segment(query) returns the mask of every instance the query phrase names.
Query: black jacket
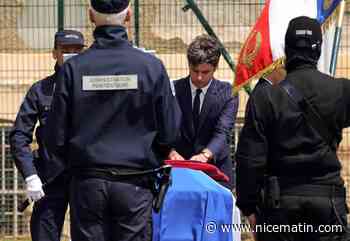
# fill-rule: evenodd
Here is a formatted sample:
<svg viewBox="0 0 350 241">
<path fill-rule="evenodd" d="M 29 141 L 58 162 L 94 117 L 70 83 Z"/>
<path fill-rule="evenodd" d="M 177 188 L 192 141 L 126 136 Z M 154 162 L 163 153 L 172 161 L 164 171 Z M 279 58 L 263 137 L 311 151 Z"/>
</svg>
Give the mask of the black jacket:
<svg viewBox="0 0 350 241">
<path fill-rule="evenodd" d="M 67 160 L 69 167 L 78 169 L 100 167 L 120 167 L 140 169 L 148 169 L 160 166 L 177 135 L 180 123 L 180 111 L 175 97 L 171 90 L 170 83 L 167 73 L 161 61 L 154 56 L 135 48 L 129 43 L 125 28 L 120 26 L 100 26 L 95 29 L 94 34 L 95 41 L 92 46 L 83 53 L 68 60 L 63 66 L 59 76 L 60 80 L 57 85 L 48 122 L 49 131 L 48 146 L 50 150 L 62 160 Z M 124 89 L 126 83 L 121 80 L 136 78 L 136 88 Z M 66 163 L 56 163 L 57 169 L 65 168 Z M 122 82 L 112 81 L 114 77 Z"/>
<path fill-rule="evenodd" d="M 11 148 L 11 152 L 14 158 L 16 166 L 24 178 L 25 178 L 31 175 L 38 174 L 43 181 L 46 181 L 48 177 L 49 169 L 52 168 L 48 163 L 49 156 L 43 140 L 45 135 L 44 130 L 51 104 L 54 87 L 57 77 L 58 66 L 56 64 L 55 72 L 54 74 L 33 84 L 26 94 L 19 110 L 13 127 L 9 136 Z M 39 121 L 39 125 L 36 130 L 36 138 L 38 145 L 38 151 L 39 157 L 38 159 L 34 158 L 30 145 L 32 144 L 33 138 L 33 132 L 37 123 Z"/>
<path fill-rule="evenodd" d="M 265 84 L 256 88 L 248 101 L 244 126 L 239 139 L 237 154 L 237 187 L 238 199 L 237 204 L 246 215 L 253 213 L 257 202 L 257 191 L 264 174 L 275 175 L 282 179 L 305 183 L 313 183 L 329 185 L 342 183 L 340 176 L 341 165 L 335 152 L 329 147 L 316 130 L 312 129 L 303 117 L 300 109 L 290 98 L 281 86 Z M 290 67 L 286 78 L 310 101 L 334 136 L 338 143 L 341 141 L 341 131 L 350 125 L 350 81 L 346 79 L 335 79 L 318 71 L 315 66 L 304 63 Z"/>
</svg>

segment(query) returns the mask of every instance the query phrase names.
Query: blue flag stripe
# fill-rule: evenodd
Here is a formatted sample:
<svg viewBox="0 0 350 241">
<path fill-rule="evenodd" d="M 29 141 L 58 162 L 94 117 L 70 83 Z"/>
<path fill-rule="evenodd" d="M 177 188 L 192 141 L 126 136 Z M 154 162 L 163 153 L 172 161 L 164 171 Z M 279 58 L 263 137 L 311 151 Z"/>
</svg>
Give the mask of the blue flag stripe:
<svg viewBox="0 0 350 241">
<path fill-rule="evenodd" d="M 331 2 L 331 3 L 327 9 L 325 9 L 325 4 L 326 0 L 317 0 L 317 7 L 318 9 L 317 14 L 317 18 L 320 23 L 323 24 L 327 19 L 333 12 L 339 4 L 342 1 L 340 0 L 330 0 Z"/>
</svg>

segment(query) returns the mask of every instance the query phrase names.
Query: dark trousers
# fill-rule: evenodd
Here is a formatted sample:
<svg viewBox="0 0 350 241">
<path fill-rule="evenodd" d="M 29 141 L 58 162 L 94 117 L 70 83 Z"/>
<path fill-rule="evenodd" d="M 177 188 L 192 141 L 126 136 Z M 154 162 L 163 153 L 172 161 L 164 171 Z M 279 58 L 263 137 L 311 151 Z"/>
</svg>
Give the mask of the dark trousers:
<svg viewBox="0 0 350 241">
<path fill-rule="evenodd" d="M 152 236 L 152 226 L 151 217 L 153 194 L 149 188 L 134 183 L 110 181 L 98 178 L 85 178 L 73 177 L 71 184 L 71 197 L 70 202 L 71 210 L 71 227 L 72 241 L 150 241 Z"/>
<path fill-rule="evenodd" d="M 35 203 L 34 205 L 30 223 L 30 228 L 31 236 L 33 241 L 60 241 L 63 226 L 65 218 L 65 214 L 67 209 L 69 198 L 69 179 L 65 176 L 59 176 L 51 183 L 45 187 L 45 197 Z"/>
<path fill-rule="evenodd" d="M 315 196 L 285 195 L 281 197 L 281 206 L 279 209 L 269 210 L 265 210 L 264 217 L 259 219 L 258 224 L 265 226 L 265 232 L 258 232 L 258 240 L 262 241 L 341 241 L 350 240 L 343 226 L 347 226 L 347 209 L 345 199 L 344 197 L 334 197 L 318 196 L 315 192 Z M 266 229 L 266 225 L 279 225 L 282 224 L 294 229 L 290 229 L 291 232 L 268 232 Z M 278 226 L 279 230 L 283 231 L 282 226 Z M 300 228 L 295 228 L 298 224 Z M 323 226 L 325 225 L 335 225 L 333 226 Z"/>
</svg>

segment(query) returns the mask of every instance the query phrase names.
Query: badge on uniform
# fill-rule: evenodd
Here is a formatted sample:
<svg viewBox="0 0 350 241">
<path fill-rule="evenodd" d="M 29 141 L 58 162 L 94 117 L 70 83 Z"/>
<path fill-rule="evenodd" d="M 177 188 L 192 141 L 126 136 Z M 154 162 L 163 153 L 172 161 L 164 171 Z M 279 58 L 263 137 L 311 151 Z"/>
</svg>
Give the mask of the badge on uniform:
<svg viewBox="0 0 350 241">
<path fill-rule="evenodd" d="M 82 83 L 82 90 L 87 91 L 93 91 L 114 90 L 131 90 L 138 89 L 138 76 L 136 75 L 109 75 L 103 76 L 105 75 L 101 76 L 83 76 Z"/>
</svg>

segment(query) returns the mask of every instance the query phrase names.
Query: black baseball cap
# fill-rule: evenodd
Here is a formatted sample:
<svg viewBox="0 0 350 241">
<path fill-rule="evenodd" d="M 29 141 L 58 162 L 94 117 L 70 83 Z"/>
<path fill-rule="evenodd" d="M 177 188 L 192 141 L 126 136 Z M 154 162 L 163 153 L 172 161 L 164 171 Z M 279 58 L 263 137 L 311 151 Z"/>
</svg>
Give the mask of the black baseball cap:
<svg viewBox="0 0 350 241">
<path fill-rule="evenodd" d="M 77 45 L 84 46 L 84 37 L 82 33 L 78 31 L 72 30 L 64 30 L 56 32 L 55 37 L 55 46 L 60 45 Z"/>
<path fill-rule="evenodd" d="M 315 19 L 304 16 L 300 16 L 295 18 L 290 21 L 287 30 L 285 37 L 285 45 L 289 48 L 301 48 L 314 49 L 317 47 L 321 46 L 322 42 L 322 32 L 320 23 Z"/>
<path fill-rule="evenodd" d="M 109 14 L 114 14 L 119 13 L 126 9 L 129 5 L 130 0 L 91 0 L 91 5 L 93 9 L 100 13 Z"/>
</svg>

